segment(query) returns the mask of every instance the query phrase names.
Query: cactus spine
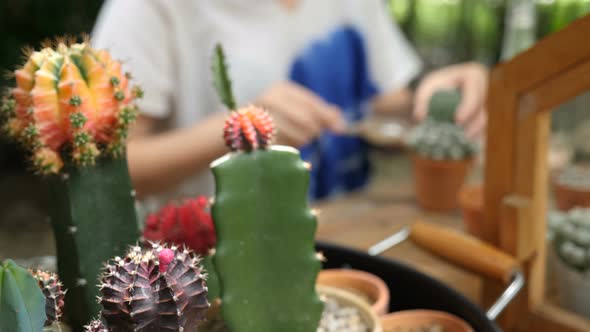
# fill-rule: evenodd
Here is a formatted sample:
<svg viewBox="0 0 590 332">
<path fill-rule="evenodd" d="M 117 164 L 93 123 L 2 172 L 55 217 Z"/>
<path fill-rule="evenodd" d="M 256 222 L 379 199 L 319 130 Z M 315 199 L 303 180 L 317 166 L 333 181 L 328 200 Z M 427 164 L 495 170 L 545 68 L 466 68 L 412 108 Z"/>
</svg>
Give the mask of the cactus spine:
<svg viewBox="0 0 590 332">
<path fill-rule="evenodd" d="M 224 134 L 228 147 L 234 151 L 214 162 L 211 167 L 215 178 L 216 192 L 212 213 L 217 233 L 217 243 L 214 263 L 220 280 L 222 304 L 221 311 L 224 321 L 232 332 L 249 331 L 315 331 L 319 323 L 323 306 L 315 290 L 315 283 L 321 264 L 314 250 L 314 236 L 317 224 L 315 215 L 308 206 L 307 197 L 309 178 L 309 165 L 302 161 L 297 150 L 289 147 L 271 145 L 272 125 L 266 112 L 255 107 L 249 107 L 231 113 L 226 123 Z M 231 91 L 220 92 L 221 96 L 231 95 Z"/>
<path fill-rule="evenodd" d="M 142 95 L 141 89 L 129 85 L 129 75 L 122 72 L 120 63 L 112 59 L 106 51 L 92 49 L 87 42 L 77 44 L 58 42 L 39 51 L 29 51 L 27 63 L 15 71 L 16 87 L 10 90 L 3 103 L 1 118 L 5 132 L 24 146 L 30 153 L 34 170 L 48 179 L 51 219 L 56 240 L 59 276 L 69 290 L 66 296 L 67 312 L 74 328 L 79 328 L 98 312 L 93 285 L 104 261 L 115 255 L 121 254 L 128 245 L 136 241 L 138 234 L 133 192 L 126 164 L 124 143 L 129 125 L 133 122 L 137 108 L 133 101 Z"/>
<path fill-rule="evenodd" d="M 45 326 L 49 326 L 59 321 L 63 312 L 65 292 L 62 288 L 62 285 L 55 274 L 41 270 L 38 270 L 31 273 L 37 281 L 40 288 L 46 300 L 45 308 L 46 316 Z"/>
</svg>

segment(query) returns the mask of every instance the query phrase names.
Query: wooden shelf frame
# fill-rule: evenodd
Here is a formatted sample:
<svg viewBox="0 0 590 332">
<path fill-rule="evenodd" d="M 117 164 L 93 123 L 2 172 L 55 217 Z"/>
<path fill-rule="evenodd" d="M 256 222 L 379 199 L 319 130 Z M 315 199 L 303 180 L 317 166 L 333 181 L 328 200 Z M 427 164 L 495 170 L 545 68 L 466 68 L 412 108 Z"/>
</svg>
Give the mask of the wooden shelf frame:
<svg viewBox="0 0 590 332">
<path fill-rule="evenodd" d="M 547 37 L 510 61 L 498 65 L 491 73 L 487 103 L 488 117 L 485 180 L 485 214 L 484 239 L 517 258 L 522 265 L 527 276 L 527 284 L 523 293 L 508 309 L 500 321 L 505 331 L 590 331 L 590 323 L 547 304 L 545 300 L 546 220 L 548 185 L 548 146 L 550 135 L 550 110 L 590 89 L 590 14 L 574 22 L 564 29 Z M 491 282 L 486 282 L 484 289 L 484 299 L 489 301 L 498 295 L 498 287 Z"/>
</svg>

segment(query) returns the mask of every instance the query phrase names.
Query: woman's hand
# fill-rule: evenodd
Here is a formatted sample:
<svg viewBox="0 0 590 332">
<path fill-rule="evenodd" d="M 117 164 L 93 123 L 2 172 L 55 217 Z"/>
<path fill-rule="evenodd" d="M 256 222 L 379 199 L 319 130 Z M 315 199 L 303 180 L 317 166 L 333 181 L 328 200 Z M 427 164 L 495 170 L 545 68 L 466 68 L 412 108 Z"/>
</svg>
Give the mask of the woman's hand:
<svg viewBox="0 0 590 332">
<path fill-rule="evenodd" d="M 260 96 L 254 103 L 268 110 L 273 117 L 275 125 L 277 129 L 277 139 L 278 143 L 299 147 L 308 143 L 320 135 L 323 130 L 327 129 L 336 132 L 341 132 L 345 127 L 345 123 L 341 111 L 336 107 L 325 102 L 311 91 L 302 86 L 292 82 L 285 81 L 273 85 Z"/>
<path fill-rule="evenodd" d="M 456 122 L 465 128 L 467 136 L 474 138 L 482 136 L 485 130 L 486 124 L 486 118 L 485 105 L 487 93 L 488 77 L 488 71 L 486 67 L 480 64 L 471 62 L 471 63 L 460 64 L 446 67 L 428 74 L 421 82 L 415 94 L 414 107 L 414 115 L 417 119 L 422 120 L 426 117 L 430 99 L 435 92 L 442 89 L 460 89 L 462 93 L 462 99 L 456 113 Z"/>
</svg>

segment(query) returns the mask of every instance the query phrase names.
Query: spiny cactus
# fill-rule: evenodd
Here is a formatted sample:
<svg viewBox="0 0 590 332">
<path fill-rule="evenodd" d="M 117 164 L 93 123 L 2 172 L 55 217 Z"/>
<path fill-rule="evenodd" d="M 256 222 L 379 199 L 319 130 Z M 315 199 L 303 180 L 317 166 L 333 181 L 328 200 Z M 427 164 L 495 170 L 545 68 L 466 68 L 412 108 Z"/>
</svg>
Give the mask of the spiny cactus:
<svg viewBox="0 0 590 332">
<path fill-rule="evenodd" d="M 33 276 L 37 281 L 46 299 L 45 303 L 46 317 L 45 326 L 49 326 L 59 321 L 63 313 L 65 292 L 62 288 L 62 285 L 55 274 L 45 271 L 37 270 L 31 272 Z"/>
<path fill-rule="evenodd" d="M 315 215 L 308 205 L 307 198 L 309 179 L 309 165 L 302 161 L 296 148 L 280 146 L 270 146 L 272 135 L 272 124 L 267 114 L 259 108 L 250 107 L 230 113 L 224 134 L 228 147 L 234 151 L 215 161 L 211 166 L 215 178 L 216 192 L 212 212 L 218 238 L 214 262 L 221 285 L 222 317 L 230 331 L 236 332 L 265 331 L 315 331 L 319 324 L 323 306 L 315 290 L 315 283 L 321 264 L 314 250 L 314 236 L 317 224 Z M 215 74 L 228 78 L 223 65 Z M 231 95 L 231 91 L 219 91 L 220 95 Z M 216 63 L 224 63 L 217 58 Z"/>
<path fill-rule="evenodd" d="M 569 266 L 582 272 L 590 270 L 590 209 L 586 208 L 574 208 L 567 212 L 559 212 L 555 211 L 549 214 L 548 220 L 549 224 L 550 236 L 552 237 L 554 249 L 561 260 Z"/>
<path fill-rule="evenodd" d="M 2 109 L 4 122 L 4 128 L 8 135 L 18 140 L 31 152 L 35 170 L 43 174 L 56 173 L 63 168 L 65 154 L 74 164 L 84 166 L 93 165 L 103 151 L 115 157 L 123 156 L 124 142 L 129 124 L 134 120 L 137 107 L 133 103 L 136 98 L 143 96 L 139 87 L 130 88 L 129 83 L 129 75 L 122 72 L 120 61 L 114 61 L 106 51 L 93 49 L 86 43 L 67 45 L 64 41 L 56 43 L 55 48 L 46 47 L 39 51 L 27 51 L 27 62 L 14 73 L 16 87 L 10 90 L 5 98 Z"/>
<path fill-rule="evenodd" d="M 146 225 L 143 234 L 145 240 L 152 241 L 160 241 L 173 244 L 186 246 L 195 252 L 203 256 L 207 256 L 216 243 L 216 236 L 213 222 L 210 214 L 208 210 L 209 202 L 207 198 L 202 195 L 196 198 L 186 200 L 181 204 L 171 203 L 165 206 L 158 212 L 148 215 L 146 219 Z"/>
<path fill-rule="evenodd" d="M 432 120 L 426 120 L 412 131 L 408 137 L 407 144 L 411 147 L 413 151 L 419 155 L 429 159 L 440 160 L 462 160 L 472 157 L 476 152 L 476 147 L 465 135 L 463 129 L 451 123 L 446 123 L 436 122 Z"/>
<path fill-rule="evenodd" d="M 143 250 L 138 246 L 132 246 L 124 258 L 116 257 L 105 266 L 105 271 L 101 278 L 99 303 L 102 305 L 101 320 L 107 330 L 111 332 L 136 331 L 195 331 L 198 325 L 202 322 L 209 307 L 203 271 L 199 264 L 200 260 L 188 249 L 180 250 L 175 246 L 170 247 L 153 244 L 151 249 Z"/>
<path fill-rule="evenodd" d="M 90 48 L 88 41 L 73 44 L 62 40 L 37 51 L 26 51 L 27 62 L 14 72 L 15 86 L 5 96 L 0 116 L 6 133 L 23 144 L 32 156 L 32 163 L 36 172 L 42 174 L 48 183 L 48 207 L 56 241 L 59 275 L 67 290 L 65 311 L 73 328 L 77 331 L 100 310 L 95 300 L 97 291 L 92 285 L 101 269 L 101 264 L 110 257 L 122 254 L 126 247 L 137 240 L 138 230 L 134 202 L 135 193 L 132 189 L 125 157 L 125 139 L 129 125 L 133 122 L 137 108 L 133 102 L 142 95 L 141 89 L 130 87 L 130 75 L 123 73 L 120 63 L 112 59 L 106 51 Z"/>
<path fill-rule="evenodd" d="M 103 323 L 99 320 L 92 320 L 88 325 L 84 326 L 84 331 L 87 332 L 109 332 L 105 327 Z"/>
</svg>

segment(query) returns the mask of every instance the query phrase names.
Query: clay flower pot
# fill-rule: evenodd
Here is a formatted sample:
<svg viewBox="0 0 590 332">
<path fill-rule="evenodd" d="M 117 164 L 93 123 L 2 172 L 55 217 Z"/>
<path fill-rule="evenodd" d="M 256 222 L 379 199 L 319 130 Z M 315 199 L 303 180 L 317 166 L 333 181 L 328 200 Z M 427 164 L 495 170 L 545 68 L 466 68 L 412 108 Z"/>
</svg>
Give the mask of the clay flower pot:
<svg viewBox="0 0 590 332">
<path fill-rule="evenodd" d="M 579 188 L 577 188 L 562 184 L 554 180 L 553 183 L 554 194 L 555 198 L 555 202 L 559 210 L 566 211 L 572 208 L 577 207 L 590 207 L 590 190 L 586 190 Z"/>
<path fill-rule="evenodd" d="M 465 231 L 470 234 L 476 237 L 481 238 L 483 230 L 482 229 L 482 225 L 484 217 L 484 213 L 483 209 L 484 205 L 483 196 L 483 186 L 479 184 L 477 185 L 465 185 L 460 189 L 458 197 L 460 208 L 462 213 Z"/>
<path fill-rule="evenodd" d="M 457 195 L 464 182 L 473 162 L 472 158 L 461 160 L 434 160 L 425 158 L 416 154 L 412 154 L 412 160 L 413 172 L 415 184 L 416 195 L 418 203 L 425 210 L 441 212 L 447 212 L 456 209 L 458 205 Z"/>
<path fill-rule="evenodd" d="M 474 330 L 463 320 L 451 314 L 439 311 L 425 310 L 408 310 L 392 313 L 381 317 L 381 321 L 384 332 L 392 332 L 400 330 L 424 327 L 429 327 L 435 325 L 442 327 L 444 332 L 474 332 Z"/>
<path fill-rule="evenodd" d="M 358 312 L 361 319 L 367 326 L 369 332 L 383 332 L 380 320 L 371 307 L 367 303 L 365 300 L 351 292 L 338 288 L 331 287 L 329 286 L 317 285 L 316 288 L 321 297 L 325 299 L 327 297 L 335 300 L 342 306 L 355 308 Z M 342 332 L 346 332 L 346 330 L 342 330 Z"/>
<path fill-rule="evenodd" d="M 390 296 L 388 287 L 382 279 L 372 274 L 363 271 L 348 269 L 327 269 L 320 272 L 317 280 L 317 284 L 346 290 L 354 293 L 365 300 L 372 308 L 377 315 L 383 315 L 388 312 Z"/>
</svg>

